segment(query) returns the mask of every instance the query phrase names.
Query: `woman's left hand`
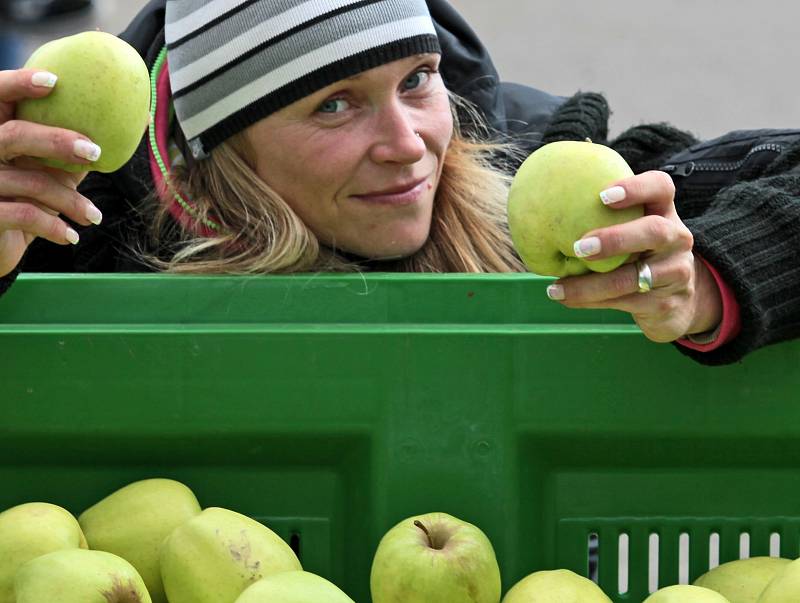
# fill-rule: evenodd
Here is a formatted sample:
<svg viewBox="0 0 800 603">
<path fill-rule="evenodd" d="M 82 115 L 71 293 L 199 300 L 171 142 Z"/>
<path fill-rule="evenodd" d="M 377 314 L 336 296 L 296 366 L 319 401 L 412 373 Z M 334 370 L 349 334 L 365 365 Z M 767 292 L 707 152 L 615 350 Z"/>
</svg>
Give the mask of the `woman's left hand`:
<svg viewBox="0 0 800 603">
<path fill-rule="evenodd" d="M 633 221 L 587 232 L 576 246 L 591 249 L 599 245 L 599 252 L 584 257 L 599 259 L 622 254 L 631 254 L 629 262 L 608 273 L 594 273 L 560 279 L 548 288 L 548 296 L 571 308 L 606 308 L 629 312 L 648 339 L 658 342 L 670 342 L 687 335 L 713 330 L 722 318 L 722 301 L 716 282 L 701 260 L 693 254 L 693 236 L 678 216 L 674 203 L 675 187 L 669 175 L 660 171 L 650 171 L 614 183 L 611 197 L 625 197 L 608 207 L 621 208 L 644 205 L 644 216 Z M 640 294 L 636 259 L 646 262 L 652 274 L 653 290 Z"/>
</svg>

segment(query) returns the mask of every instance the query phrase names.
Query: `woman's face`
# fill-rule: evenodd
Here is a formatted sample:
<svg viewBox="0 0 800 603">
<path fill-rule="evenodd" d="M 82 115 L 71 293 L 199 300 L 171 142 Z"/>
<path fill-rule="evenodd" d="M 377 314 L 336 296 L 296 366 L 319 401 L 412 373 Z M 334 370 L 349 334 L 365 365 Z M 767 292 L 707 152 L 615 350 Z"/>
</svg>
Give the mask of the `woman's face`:
<svg viewBox="0 0 800 603">
<path fill-rule="evenodd" d="M 427 239 L 430 229 L 432 208 L 453 126 L 447 93 L 438 71 L 439 55 L 429 54 L 395 61 L 340 81 L 296 102 L 249 127 L 244 133 L 254 155 L 257 174 L 286 201 L 324 245 L 372 259 L 384 259 L 407 256 L 418 250 Z"/>
</svg>

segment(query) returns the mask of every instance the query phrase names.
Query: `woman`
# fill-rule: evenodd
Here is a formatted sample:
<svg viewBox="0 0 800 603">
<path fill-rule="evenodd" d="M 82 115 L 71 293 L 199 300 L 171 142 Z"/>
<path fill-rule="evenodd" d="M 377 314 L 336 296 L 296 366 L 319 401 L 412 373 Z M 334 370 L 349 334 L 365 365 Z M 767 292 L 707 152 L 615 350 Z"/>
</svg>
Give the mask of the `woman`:
<svg viewBox="0 0 800 603">
<path fill-rule="evenodd" d="M 23 270 L 110 271 L 157 269 L 179 272 L 282 273 L 313 270 L 514 271 L 524 270 L 510 243 L 504 214 L 508 179 L 523 157 L 543 143 L 567 138 L 606 141 L 608 110 L 601 96 L 583 93 L 567 100 L 514 84 L 501 84 L 481 44 L 444 0 L 387 0 L 380 2 L 220 2 L 153 0 L 122 35 L 146 57 L 157 93 L 151 133 L 129 164 L 113 175 L 73 176 L 37 167 L 28 157 L 45 156 L 69 160 L 102 152 L 81 135 L 11 120 L 16 99 L 46 95 L 56 84 L 51 76 L 23 70 L 0 73 L 3 133 L 0 137 L 0 197 L 0 273 L 8 286 L 21 266 Z M 647 336 L 656 341 L 681 341 L 681 348 L 703 363 L 731 362 L 759 346 L 797 334 L 765 322 L 749 311 L 764 300 L 753 298 L 747 274 L 719 273 L 714 267 L 728 267 L 737 242 L 718 250 L 704 235 L 714 230 L 721 197 L 715 190 L 691 207 L 692 229 L 678 217 L 673 180 L 657 168 L 669 156 L 696 142 L 690 135 L 662 125 L 631 129 L 612 143 L 629 161 L 638 175 L 614 185 L 601 198 L 613 207 L 644 204 L 647 216 L 635 222 L 587 234 L 576 242 L 576 253 L 597 257 L 626 253 L 645 253 L 647 262 L 623 266 L 612 273 L 563 279 L 548 288 L 548 296 L 572 307 L 605 307 L 629 311 Z M 795 322 L 799 312 L 795 300 L 790 307 Z"/>
</svg>

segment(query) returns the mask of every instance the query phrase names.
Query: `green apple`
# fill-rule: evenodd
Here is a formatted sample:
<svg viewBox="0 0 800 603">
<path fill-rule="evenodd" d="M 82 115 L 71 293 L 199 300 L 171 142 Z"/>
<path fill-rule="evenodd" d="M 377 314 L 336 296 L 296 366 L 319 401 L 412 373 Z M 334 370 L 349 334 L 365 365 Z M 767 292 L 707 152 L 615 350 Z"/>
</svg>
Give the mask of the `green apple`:
<svg viewBox="0 0 800 603">
<path fill-rule="evenodd" d="M 56 86 L 47 96 L 35 99 L 24 99 L 17 104 L 16 113 L 17 119 L 73 130 L 82 134 L 101 147 L 102 153 L 98 160 L 90 164 L 67 164 L 57 160 L 43 159 L 43 164 L 71 172 L 97 171 L 110 172 L 117 170 L 130 159 L 140 142 L 149 122 L 150 84 L 147 66 L 134 48 L 116 36 L 101 31 L 88 31 L 51 41 L 38 48 L 23 66 L 28 69 L 45 70 L 58 76 Z"/>
<path fill-rule="evenodd" d="M 83 512 L 78 519 L 91 549 L 106 551 L 122 557 L 132 564 L 143 579 L 154 603 L 163 603 L 167 601 L 162 582 L 159 561 L 160 546 L 174 528 L 201 512 L 201 508 L 194 494 L 187 486 L 175 480 L 155 478 L 134 482 L 114 492 Z"/>
<path fill-rule="evenodd" d="M 518 582 L 511 588 L 503 599 L 503 603 L 611 603 L 611 599 L 605 595 L 598 585 L 592 581 L 569 570 L 563 569 L 537 571 L 530 574 Z"/>
<path fill-rule="evenodd" d="M 559 277 L 584 274 L 590 271 L 608 272 L 620 266 L 629 258 L 626 254 L 599 260 L 577 258 L 572 245 L 589 231 L 633 220 L 643 215 L 642 205 L 618 210 L 609 208 L 601 202 L 599 194 L 616 181 L 633 175 L 632 170 L 621 156 L 611 148 L 588 141 L 559 141 L 542 146 L 531 154 L 523 163 L 515 175 L 508 197 L 508 222 L 513 244 L 528 269 L 534 273 Z"/>
<path fill-rule="evenodd" d="M 788 559 L 771 557 L 755 557 L 724 563 L 710 570 L 696 579 L 694 585 L 705 587 L 718 592 L 726 597 L 730 603 L 757 603 L 759 596 L 775 575 L 792 561 Z"/>
<path fill-rule="evenodd" d="M 303 569 L 294 552 L 285 541 L 264 525 L 246 516 L 227 509 L 211 506 L 174 529 L 162 544 L 160 556 L 161 574 L 169 603 L 232 603 L 251 584 L 274 573 Z"/>
<path fill-rule="evenodd" d="M 288 571 L 272 575 L 257 581 L 245 589 L 234 603 L 354 603 L 352 599 L 334 584 L 319 576 L 305 571 Z"/>
<path fill-rule="evenodd" d="M 29 561 L 19 569 L 15 581 L 16 603 L 151 603 L 151 599 L 141 578 L 131 564 L 119 557 L 108 552 L 79 549 L 69 549 L 49 553 Z"/>
<path fill-rule="evenodd" d="M 663 588 L 651 594 L 643 603 L 730 603 L 727 598 L 715 591 L 702 587 L 691 585 L 676 585 Z"/>
<path fill-rule="evenodd" d="M 800 558 L 787 564 L 778 571 L 762 592 L 757 601 L 759 603 L 797 603 L 800 599 Z"/>
<path fill-rule="evenodd" d="M 500 572 L 493 547 L 486 535 L 476 526 L 445 513 L 433 513 L 410 517 L 398 523 L 385 534 L 378 545 L 372 564 L 370 585 L 373 603 L 425 603 L 433 601 L 452 603 L 499 603 L 501 591 Z"/>
<path fill-rule="evenodd" d="M 41 502 L 31 502 L 12 507 L 0 513 L 0 603 L 15 603 L 14 592 L 14 577 L 21 565 L 37 557 L 55 551 L 67 549 L 87 548 L 87 543 L 76 518 L 68 511 L 57 505 Z"/>
</svg>

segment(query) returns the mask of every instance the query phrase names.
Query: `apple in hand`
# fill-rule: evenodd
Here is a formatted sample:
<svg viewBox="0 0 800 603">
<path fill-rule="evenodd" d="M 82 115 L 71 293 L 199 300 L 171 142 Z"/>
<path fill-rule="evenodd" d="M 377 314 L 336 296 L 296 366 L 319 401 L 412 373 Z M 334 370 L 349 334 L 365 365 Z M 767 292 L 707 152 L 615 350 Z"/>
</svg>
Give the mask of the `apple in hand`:
<svg viewBox="0 0 800 603">
<path fill-rule="evenodd" d="M 151 603 L 150 597 L 141 578 L 131 564 L 119 557 L 108 552 L 79 549 L 69 549 L 49 553 L 29 561 L 19 569 L 15 581 L 16 603 Z"/>
<path fill-rule="evenodd" d="M 193 492 L 185 485 L 175 480 L 155 478 L 138 481 L 122 487 L 83 512 L 78 519 L 91 549 L 109 552 L 124 558 L 133 565 L 142 577 L 154 603 L 166 603 L 159 563 L 160 547 L 165 538 L 180 524 L 201 512 L 201 508 Z"/>
<path fill-rule="evenodd" d="M 97 31 L 89 31 L 51 41 L 38 48 L 25 63 L 24 68 L 48 71 L 59 77 L 54 89 L 45 97 L 21 100 L 16 107 L 16 119 L 68 129 L 82 134 L 101 147 L 102 152 L 99 159 L 90 164 L 67 164 L 57 160 L 45 159 L 40 160 L 46 165 L 70 172 L 84 172 L 88 171 L 111 172 L 117 170 L 130 159 L 138 146 L 149 123 L 150 88 L 148 68 L 136 50 L 127 43 L 114 35 Z"/>
<path fill-rule="evenodd" d="M 503 603 L 611 603 L 611 599 L 592 581 L 569 570 L 563 569 L 537 571 L 528 575 L 513 586 L 503 599 Z"/>
<path fill-rule="evenodd" d="M 0 513 L 0 603 L 15 603 L 14 590 L 14 578 L 21 565 L 37 557 L 57 550 L 87 548 L 87 544 L 78 522 L 73 515 L 61 507 L 53 504 L 41 502 L 31 502 L 12 507 Z"/>
<path fill-rule="evenodd" d="M 370 578 L 370 586 L 373 603 L 393 603 L 400 600 L 406 603 L 428 603 L 434 601 L 453 603 L 498 603 L 501 595 L 501 581 L 499 568 L 491 542 L 478 527 L 447 514 L 436 512 L 404 519 L 385 534 L 378 545 L 373 561 Z"/>
<path fill-rule="evenodd" d="M 277 573 L 261 579 L 246 588 L 234 603 L 355 603 L 344 592 L 331 582 L 319 576 L 309 572 L 300 570 Z"/>
<path fill-rule="evenodd" d="M 759 596 L 771 580 L 785 567 L 792 562 L 788 559 L 773 557 L 761 556 L 731 561 L 720 565 L 710 570 L 696 579 L 693 584 L 697 586 L 701 586 L 718 592 L 727 598 L 730 603 L 757 603 Z"/>
<path fill-rule="evenodd" d="M 784 566 L 771 580 L 767 585 L 758 598 L 757 603 L 797 603 L 800 599 L 800 559 L 797 559 Z"/>
<path fill-rule="evenodd" d="M 174 529 L 161 546 L 160 559 L 161 575 L 169 603 L 232 603 L 251 584 L 274 573 L 303 569 L 294 552 L 283 539 L 264 525 L 246 516 L 224 508 L 210 507 Z"/>
<path fill-rule="evenodd" d="M 730 603 L 727 598 L 715 591 L 702 587 L 691 585 L 674 585 L 660 589 L 649 596 L 643 603 Z"/>
<path fill-rule="evenodd" d="M 633 220 L 643 215 L 643 207 L 637 206 L 617 210 L 604 206 L 598 195 L 616 181 L 633 175 L 631 168 L 617 152 L 611 148 L 588 141 L 560 141 L 547 144 L 534 151 L 523 163 L 515 175 L 508 197 L 508 223 L 514 247 L 529 270 L 537 274 L 561 277 L 584 274 L 590 271 L 608 272 L 620 266 L 628 259 L 628 254 L 597 260 L 577 258 L 572 245 L 589 231 Z"/>
</svg>

